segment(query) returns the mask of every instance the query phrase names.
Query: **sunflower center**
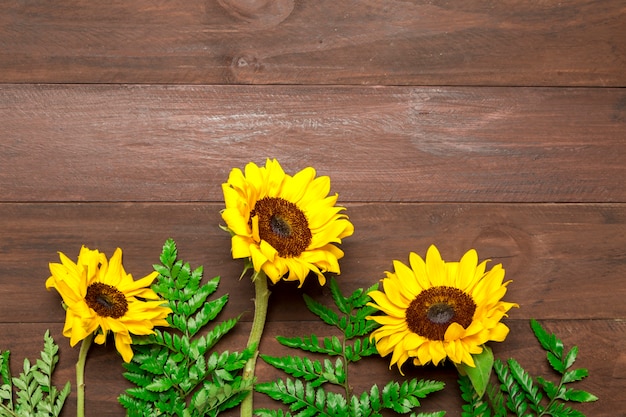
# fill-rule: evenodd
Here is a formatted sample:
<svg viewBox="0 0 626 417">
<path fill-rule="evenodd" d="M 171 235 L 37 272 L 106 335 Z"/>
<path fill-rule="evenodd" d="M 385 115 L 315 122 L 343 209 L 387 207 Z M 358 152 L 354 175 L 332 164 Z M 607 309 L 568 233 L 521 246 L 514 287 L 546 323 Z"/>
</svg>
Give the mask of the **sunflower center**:
<svg viewBox="0 0 626 417">
<path fill-rule="evenodd" d="M 406 318 L 409 329 L 413 332 L 430 340 L 444 340 L 445 333 L 448 327 L 453 323 L 457 323 L 466 329 L 472 322 L 473 316 L 476 309 L 476 304 L 470 295 L 455 287 L 440 286 L 430 288 L 420 293 L 410 304 L 406 311 Z"/>
<path fill-rule="evenodd" d="M 110 317 L 116 319 L 121 318 L 128 310 L 128 304 L 125 295 L 115 287 L 97 282 L 89 285 L 85 299 L 88 306 L 94 310 L 100 317 Z"/>
<path fill-rule="evenodd" d="M 284 199 L 275 197 L 266 197 L 257 201 L 254 208 L 251 213 L 251 217 L 258 216 L 259 237 L 267 242 L 278 251 L 279 256 L 284 257 L 296 257 L 306 250 L 311 242 L 312 237 L 312 233 L 309 227 L 307 219 L 303 212 L 293 203 Z"/>
</svg>

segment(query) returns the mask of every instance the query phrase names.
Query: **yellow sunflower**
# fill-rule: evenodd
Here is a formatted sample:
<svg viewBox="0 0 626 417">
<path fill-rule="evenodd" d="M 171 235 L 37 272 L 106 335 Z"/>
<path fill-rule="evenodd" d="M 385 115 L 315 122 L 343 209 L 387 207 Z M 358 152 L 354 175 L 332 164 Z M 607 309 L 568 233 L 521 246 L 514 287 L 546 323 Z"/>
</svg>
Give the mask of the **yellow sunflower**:
<svg viewBox="0 0 626 417">
<path fill-rule="evenodd" d="M 327 176 L 316 177 L 316 171 L 310 166 L 292 176 L 286 174 L 277 161 L 268 159 L 264 167 L 251 163 L 247 164 L 243 173 L 238 167 L 231 171 L 227 182 L 222 185 L 225 201 L 225 208 L 221 214 L 232 236 L 232 258 L 250 258 L 255 271 L 263 271 L 274 284 L 282 279 L 293 281 L 297 280 L 302 284 L 311 270 L 316 274 L 321 285 L 325 283 L 324 272 L 340 273 L 338 259 L 343 258 L 343 252 L 336 245 L 344 238 L 353 234 L 354 228 L 346 216 L 340 212 L 345 208 L 335 206 L 337 195 L 329 196 L 330 180 Z"/>
<path fill-rule="evenodd" d="M 459 262 L 444 262 L 436 246 L 429 246 L 425 262 L 418 254 L 410 253 L 409 266 L 394 260 L 394 272 L 388 272 L 382 282 L 384 291 L 374 291 L 369 294 L 375 303 L 369 303 L 385 314 L 368 317 L 382 325 L 371 334 L 382 357 L 392 353 L 390 367 L 396 363 L 402 374 L 401 367 L 409 358 L 413 358 L 413 363 L 419 366 L 431 362 L 437 365 L 447 357 L 457 365 L 464 364 L 471 367 L 475 366 L 472 355 L 481 353 L 487 341 L 504 341 L 509 331 L 508 327 L 500 321 L 515 304 L 501 301 L 509 281 L 503 283 L 505 272 L 500 263 L 485 273 L 486 261 L 479 264 L 477 253 L 473 249 L 464 254 Z"/>
<path fill-rule="evenodd" d="M 158 274 L 155 272 L 135 282 L 131 275 L 126 273 L 122 265 L 122 251 L 118 248 L 108 262 L 104 254 L 96 250 L 91 250 L 82 246 L 76 264 L 62 253 L 59 254 L 61 263 L 49 263 L 51 275 L 46 282 L 46 289 L 55 288 L 61 295 L 66 306 L 66 318 L 63 334 L 70 339 L 71 346 L 75 346 L 80 341 L 97 331 L 95 343 L 103 344 L 109 331 L 114 333 L 116 347 L 125 362 L 129 362 L 133 355 L 130 345 L 132 343 L 131 334 L 144 335 L 153 333 L 154 326 L 167 326 L 166 317 L 171 311 L 149 287 Z"/>
</svg>

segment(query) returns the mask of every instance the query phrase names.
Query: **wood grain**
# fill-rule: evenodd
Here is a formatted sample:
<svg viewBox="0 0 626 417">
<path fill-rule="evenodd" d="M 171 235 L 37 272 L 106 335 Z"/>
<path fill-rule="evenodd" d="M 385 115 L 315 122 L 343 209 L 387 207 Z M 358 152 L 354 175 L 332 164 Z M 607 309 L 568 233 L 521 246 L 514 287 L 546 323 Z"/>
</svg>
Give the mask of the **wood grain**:
<svg viewBox="0 0 626 417">
<path fill-rule="evenodd" d="M 626 79 L 626 9 L 621 1 L 597 1 L 537 2 L 470 0 L 461 2 L 433 1 L 293 1 L 194 0 L 159 2 L 146 0 L 108 2 L 107 7 L 85 0 L 55 2 L 10 0 L 0 3 L 0 82 L 45 83 L 323 84 L 565 86 L 623 86 Z"/>
<path fill-rule="evenodd" d="M 313 164 L 321 175 L 331 175 L 333 187 L 343 201 L 416 202 L 424 201 L 557 202 L 626 202 L 626 149 L 623 136 L 626 129 L 626 92 L 622 89 L 467 88 L 369 87 L 118 86 L 50 85 L 38 86 L 0 85 L 0 120 L 4 120 L 0 157 L 0 201 L 222 201 L 221 187 L 231 168 L 242 167 L 250 160 L 262 165 L 266 157 L 278 159 L 289 173 Z"/>
<path fill-rule="evenodd" d="M 532 375 L 551 373 L 527 323 L 535 317 L 570 345 L 580 346 L 579 366 L 589 368 L 591 376 L 579 385 L 599 396 L 600 401 L 576 407 L 590 417 L 626 416 L 626 303 L 626 186 L 626 6 L 622 0 L 525 2 L 516 0 L 308 1 L 284 0 L 145 0 L 97 2 L 82 0 L 8 0 L 0 2 L 0 350 L 11 350 L 14 374 L 25 357 L 34 358 L 40 351 L 45 330 L 50 328 L 62 350 L 56 382 L 74 381 L 74 364 L 78 353 L 61 334 L 64 316 L 58 293 L 44 289 L 49 263 L 57 261 L 59 250 L 75 258 L 82 244 L 111 253 L 118 246 L 124 249 L 124 266 L 136 279 L 149 273 L 167 237 L 176 239 L 181 257 L 195 266 L 204 265 L 206 277 L 222 276 L 218 294 L 231 294 L 221 320 L 244 314 L 236 328 L 218 347 L 241 350 L 251 325 L 253 288 L 248 279 L 238 280 L 243 262 L 231 259 L 229 237 L 218 228 L 223 200 L 220 186 L 232 168 L 276 157 L 290 174 L 310 165 L 330 178 L 357 231 L 342 244 L 340 287 L 346 292 L 377 283 L 395 259 L 406 261 L 410 250 L 422 254 L 434 242 L 447 260 L 455 260 L 473 246 L 482 258 L 502 263 L 511 282 L 505 300 L 520 303 L 505 321 L 512 330 L 505 342 L 492 344 L 497 358 L 516 357 Z M 331 333 L 308 312 L 300 297 L 304 293 L 330 304 L 329 290 L 309 278 L 301 289 L 283 282 L 273 287 L 262 354 L 290 354 L 273 337 Z M 117 397 L 128 385 L 113 343 L 91 350 L 87 368 L 87 411 L 90 416 L 123 416 Z M 407 377 L 442 379 L 448 388 L 424 401 L 423 411 L 447 410 L 447 416 L 459 416 L 461 403 L 453 367 L 407 370 Z M 375 358 L 351 370 L 351 384 L 356 392 L 401 376 L 388 370 L 388 358 Z M 261 382 L 281 377 L 280 372 L 260 361 L 257 374 Z M 255 394 L 255 407 L 278 407 L 266 396 Z M 75 415 L 75 390 L 62 416 Z"/>
</svg>

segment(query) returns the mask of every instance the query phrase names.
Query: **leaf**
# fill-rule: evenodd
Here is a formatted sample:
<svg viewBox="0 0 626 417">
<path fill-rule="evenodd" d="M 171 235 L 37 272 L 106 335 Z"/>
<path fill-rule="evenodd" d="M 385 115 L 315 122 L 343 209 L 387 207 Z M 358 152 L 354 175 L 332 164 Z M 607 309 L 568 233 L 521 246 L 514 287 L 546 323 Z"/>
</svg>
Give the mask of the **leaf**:
<svg viewBox="0 0 626 417">
<path fill-rule="evenodd" d="M 330 355 L 339 355 L 343 354 L 343 350 L 341 346 L 341 342 L 334 335 L 332 339 L 326 338 L 323 339 L 321 345 L 317 336 L 312 335 L 304 338 L 296 337 L 288 338 L 279 336 L 276 338 L 278 342 L 286 346 L 316 353 L 322 353 Z"/>
<path fill-rule="evenodd" d="M 213 416 L 224 410 L 237 406 L 251 390 L 253 381 L 242 382 L 241 374 L 246 361 L 254 355 L 256 347 L 248 347 L 242 352 L 208 352 L 238 323 L 239 317 L 218 322 L 210 330 L 205 329 L 223 310 L 228 300 L 228 294 L 209 300 L 218 287 L 219 277 L 212 278 L 202 285 L 203 267 L 192 269 L 189 264 L 177 258 L 176 244 L 169 238 L 164 245 L 160 258 L 162 265 L 154 265 L 159 275 L 152 287 L 154 291 L 168 302 L 174 312 L 166 318 L 171 327 L 155 329 L 154 334 L 133 339 L 136 352 L 131 362 L 125 365 L 124 377 L 136 386 L 125 391 L 118 399 L 130 416 L 176 415 L 182 417 Z"/>
<path fill-rule="evenodd" d="M 568 389 L 564 395 L 564 399 L 568 401 L 583 402 L 593 402 L 598 400 L 598 397 L 592 394 L 585 391 L 579 390 Z"/>
<path fill-rule="evenodd" d="M 588 370 L 584 368 L 580 368 L 582 369 L 579 369 L 568 371 L 563 375 L 563 380 L 562 378 L 563 383 L 569 383 L 582 380 L 583 379 L 588 376 Z"/>
<path fill-rule="evenodd" d="M 303 297 L 308 308 L 312 312 L 322 319 L 326 323 L 330 325 L 339 326 L 339 318 L 337 314 L 329 308 L 314 300 L 308 295 L 304 294 Z"/>
<path fill-rule="evenodd" d="M 391 409 L 398 413 L 406 413 L 411 412 L 412 408 L 420 406 L 419 398 L 424 398 L 428 394 L 441 390 L 444 386 L 444 382 L 434 381 L 429 381 L 412 379 L 412 380 L 403 382 L 402 386 L 395 381 L 390 382 L 383 387 L 381 399 L 383 407 Z"/>
<path fill-rule="evenodd" d="M 46 417 L 55 417 L 59 415 L 71 388 L 68 381 L 60 392 L 51 382 L 55 366 L 58 362 L 58 347 L 47 330 L 44 335 L 44 348 L 33 366 L 28 358 L 24 359 L 23 372 L 17 377 L 11 377 L 8 360 L 10 355 L 9 351 L 0 353 L 0 375 L 4 383 L 0 387 L 0 416 L 23 417 L 29 416 Z M 13 404 L 13 388 L 16 388 L 16 400 Z"/>
<path fill-rule="evenodd" d="M 504 363 L 499 360 L 495 360 L 494 363 L 493 369 L 501 383 L 501 387 L 504 392 L 508 394 L 508 397 L 506 403 L 507 408 L 518 416 L 522 417 L 533 416 L 525 411 L 528 409 L 528 400 L 520 386 L 516 380 L 511 374 L 508 367 Z"/>
<path fill-rule="evenodd" d="M 348 298 L 342 294 L 335 280 L 331 278 L 330 285 L 332 298 L 340 314 L 330 307 L 326 306 L 306 295 L 303 296 L 306 306 L 327 325 L 338 328 L 343 335 L 319 337 L 314 334 L 301 337 L 277 337 L 278 342 L 284 346 L 333 358 L 315 359 L 294 355 L 283 357 L 260 356 L 270 365 L 285 372 L 292 377 L 257 384 L 256 391 L 267 395 L 288 406 L 293 415 L 298 417 L 319 416 L 380 417 L 384 408 L 407 414 L 420 405 L 420 399 L 435 391 L 443 389 L 443 383 L 436 381 L 413 380 L 400 383 L 392 381 L 381 390 L 375 385 L 368 391 L 355 396 L 348 382 L 348 366 L 370 355 L 379 355 L 375 345 L 368 336 L 379 324 L 366 318 L 378 310 L 366 305 L 371 301 L 368 292 L 379 287 L 377 284 L 367 290 L 357 289 Z M 259 415 L 270 417 L 288 415 L 281 412 L 262 409 L 255 412 Z M 423 416 L 443 416 L 444 412 L 423 414 Z"/>
<path fill-rule="evenodd" d="M 288 406 L 292 412 L 299 412 L 298 416 L 311 415 L 327 416 L 323 409 L 319 409 L 319 403 L 316 402 L 316 390 L 311 384 L 288 378 L 284 380 L 278 380 L 273 382 L 261 383 L 256 385 L 255 390 L 265 394 L 276 400 L 279 400 Z"/>
<path fill-rule="evenodd" d="M 556 371 L 561 374 L 565 372 L 565 367 L 563 364 L 562 360 L 551 352 L 547 352 L 547 359 L 552 368 Z"/>
<path fill-rule="evenodd" d="M 544 349 L 545 350 L 553 353 L 557 358 L 561 358 L 563 354 L 563 343 L 553 334 L 548 334 L 539 323 L 535 319 L 531 319 L 530 322 L 531 327 L 534 332 L 536 337 Z"/>
<path fill-rule="evenodd" d="M 517 361 L 513 359 L 509 359 L 508 364 L 512 377 L 516 380 L 519 385 L 524 391 L 528 400 L 530 401 L 532 409 L 538 413 L 542 413 L 543 408 L 540 404 L 542 396 L 538 388 L 534 384 L 532 377 L 525 371 Z"/>
<path fill-rule="evenodd" d="M 480 354 L 472 355 L 476 367 L 472 367 L 464 363 L 456 365 L 461 375 L 467 375 L 471 382 L 479 398 L 483 396 L 489 382 L 494 361 L 494 357 L 491 349 L 487 346 L 483 344 L 483 350 Z"/>
<path fill-rule="evenodd" d="M 349 299 L 343 296 L 335 279 L 334 278 L 330 280 L 329 285 L 332 297 L 336 305 L 341 312 L 347 315 L 351 313 L 352 307 L 350 304 Z"/>
<path fill-rule="evenodd" d="M 482 400 L 482 396 L 479 396 L 467 375 L 459 377 L 458 381 L 461 392 L 461 397 L 466 402 L 462 406 L 462 417 L 492 417 L 488 403 Z"/>
<path fill-rule="evenodd" d="M 574 363 L 576 359 L 578 352 L 578 347 L 574 346 L 567 354 L 564 359 L 563 362 L 564 368 L 567 369 L 571 367 Z"/>
<path fill-rule="evenodd" d="M 343 362 L 337 361 L 334 367 L 329 360 L 325 360 L 323 364 L 318 360 L 313 361 L 308 358 L 301 358 L 296 356 L 274 357 L 266 355 L 260 355 L 263 360 L 275 368 L 280 369 L 292 376 L 303 379 L 311 383 L 313 387 L 317 387 L 326 382 L 331 382 L 335 384 L 340 384 L 344 382 L 345 378 L 345 372 L 343 368 Z"/>
<path fill-rule="evenodd" d="M 261 417 L 292 417 L 292 414 L 290 412 L 286 412 L 282 410 L 257 409 L 255 410 L 254 411 L 254 415 Z"/>
</svg>

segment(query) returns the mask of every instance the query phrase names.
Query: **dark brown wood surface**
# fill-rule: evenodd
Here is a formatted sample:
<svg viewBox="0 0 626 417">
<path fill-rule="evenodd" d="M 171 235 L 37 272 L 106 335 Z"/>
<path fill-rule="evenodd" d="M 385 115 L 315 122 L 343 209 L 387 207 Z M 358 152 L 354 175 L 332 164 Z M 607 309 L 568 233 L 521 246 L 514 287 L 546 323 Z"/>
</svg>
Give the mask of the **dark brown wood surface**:
<svg viewBox="0 0 626 417">
<path fill-rule="evenodd" d="M 626 11 L 622 1 L 571 0 L 566 2 L 546 1 L 542 2 L 471 0 L 461 2 L 437 1 L 332 1 L 259 0 L 115 1 L 106 6 L 87 0 L 56 2 L 7 0 L 0 5 L 0 71 L 7 82 L 104 83 L 316 84 L 429 85 L 528 85 L 623 86 L 626 79 L 626 32 L 624 26 Z"/>
<path fill-rule="evenodd" d="M 505 342 L 492 344 L 497 358 L 516 357 L 533 374 L 550 371 L 527 323 L 536 317 L 569 346 L 580 346 L 579 365 L 590 369 L 590 377 L 579 385 L 599 396 L 600 401 L 578 407 L 589 417 L 626 416 L 626 95 L 626 4 L 621 1 L 324 1 L 262 0 L 162 1 L 12 1 L 0 2 L 0 350 L 11 349 L 13 370 L 40 352 L 43 332 L 49 328 L 62 349 L 57 382 L 74 381 L 74 363 L 78 353 L 61 334 L 64 318 L 58 294 L 44 290 L 50 262 L 58 261 L 58 250 L 75 257 L 82 244 L 110 253 L 122 246 L 125 268 L 137 278 L 149 273 L 166 238 L 175 238 L 183 259 L 205 267 L 205 277 L 222 276 L 219 292 L 231 294 L 224 319 L 244 313 L 242 321 L 223 343 L 224 349 L 240 349 L 246 340 L 252 316 L 253 285 L 238 278 L 243 264 L 230 258 L 229 237 L 220 230 L 221 186 L 231 168 L 276 157 L 289 173 L 311 165 L 330 179 L 357 230 L 342 246 L 340 286 L 347 292 L 376 283 L 396 258 L 405 262 L 411 250 L 422 254 L 434 242 L 448 261 L 474 247 L 481 257 L 503 265 L 511 282 L 506 299 L 520 304 L 506 320 L 512 331 Z M 274 287 L 262 353 L 288 354 L 273 337 L 331 333 L 308 312 L 299 295 L 304 293 L 330 303 L 329 291 L 310 280 L 300 289 L 286 282 Z M 114 345 L 93 348 L 87 364 L 88 416 L 122 416 L 125 412 L 115 399 L 127 386 Z M 407 376 L 445 380 L 447 389 L 424 400 L 423 411 L 447 410 L 447 416 L 459 416 L 461 402 L 452 367 L 407 368 Z M 388 370 L 388 357 L 356 368 L 350 378 L 356 392 L 401 376 Z M 257 374 L 263 382 L 281 375 L 260 361 Z M 255 394 L 256 406 L 277 407 L 267 396 Z M 74 415 L 76 397 L 72 394 L 63 416 Z"/>
</svg>

